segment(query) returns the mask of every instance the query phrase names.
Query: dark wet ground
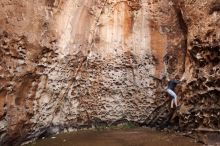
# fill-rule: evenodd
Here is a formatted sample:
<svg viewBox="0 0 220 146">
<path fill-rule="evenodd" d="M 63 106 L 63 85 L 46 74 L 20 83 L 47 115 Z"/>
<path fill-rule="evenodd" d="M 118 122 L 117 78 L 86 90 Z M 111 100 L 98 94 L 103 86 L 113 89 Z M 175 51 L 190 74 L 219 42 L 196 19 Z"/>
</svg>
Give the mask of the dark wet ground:
<svg viewBox="0 0 220 146">
<path fill-rule="evenodd" d="M 182 136 L 177 135 L 163 132 L 160 132 L 145 128 L 140 128 L 142 129 L 135 129 L 115 130 L 93 131 L 81 131 L 69 133 L 61 134 L 57 135 L 52 138 L 45 139 L 43 140 L 39 140 L 31 144 L 26 145 L 29 146 L 201 146 L 201 144 L 197 143 L 195 143 L 193 139 Z"/>
</svg>

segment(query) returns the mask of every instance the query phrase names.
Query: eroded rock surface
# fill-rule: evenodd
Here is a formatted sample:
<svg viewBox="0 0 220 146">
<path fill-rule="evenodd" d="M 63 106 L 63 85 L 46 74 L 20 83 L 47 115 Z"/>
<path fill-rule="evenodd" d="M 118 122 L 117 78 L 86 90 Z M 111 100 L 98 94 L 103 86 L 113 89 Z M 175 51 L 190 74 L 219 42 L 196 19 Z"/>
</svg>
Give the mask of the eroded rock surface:
<svg viewBox="0 0 220 146">
<path fill-rule="evenodd" d="M 153 118 L 152 113 L 167 100 L 162 93 L 164 83 L 158 82 L 152 76 L 159 78 L 166 77 L 185 76 L 185 81 L 178 90 L 178 94 L 181 98 L 182 106 L 175 119 L 178 126 L 183 129 L 197 128 L 201 126 L 213 128 L 219 128 L 219 63 L 220 21 L 219 2 L 215 0 L 208 1 L 204 0 L 123 0 L 42 0 L 34 1 L 2 0 L 0 4 L 2 8 L 0 12 L 0 59 L 0 139 L 2 144 L 14 145 L 22 141 L 61 131 L 71 131 L 71 129 L 118 123 L 125 121 L 131 121 L 144 124 Z M 169 112 L 168 105 L 164 107 L 165 114 Z"/>
<path fill-rule="evenodd" d="M 220 92 L 220 33 L 219 25 L 220 19 L 219 7 L 220 1 L 204 1 L 198 2 L 196 1 L 189 3 L 189 1 L 182 1 L 180 6 L 183 12 L 188 29 L 188 40 L 186 68 L 185 75 L 187 80 L 186 84 L 183 88 L 183 99 L 184 107 L 185 109 L 181 112 L 180 110 L 180 117 L 181 127 L 186 128 L 191 128 L 206 127 L 216 129 L 220 129 L 220 121 L 219 117 L 220 113 L 220 102 L 219 98 Z M 181 6 L 182 5 L 186 7 Z"/>
</svg>

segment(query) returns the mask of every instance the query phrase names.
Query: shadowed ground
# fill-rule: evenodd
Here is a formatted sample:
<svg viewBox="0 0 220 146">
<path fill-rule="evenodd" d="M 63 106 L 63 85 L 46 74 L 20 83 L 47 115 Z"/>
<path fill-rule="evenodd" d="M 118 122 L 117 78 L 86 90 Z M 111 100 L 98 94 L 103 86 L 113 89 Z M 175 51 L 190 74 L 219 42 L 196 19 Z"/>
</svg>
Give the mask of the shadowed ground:
<svg viewBox="0 0 220 146">
<path fill-rule="evenodd" d="M 50 138 L 42 140 L 40 140 L 34 143 L 27 145 L 28 146 L 155 146 L 198 146 L 202 144 L 195 143 L 192 139 L 186 137 L 180 136 L 173 134 L 151 130 L 146 128 L 141 128 L 143 129 L 136 129 L 114 130 L 92 131 L 82 131 L 64 134 L 57 135 L 56 138 Z"/>
</svg>

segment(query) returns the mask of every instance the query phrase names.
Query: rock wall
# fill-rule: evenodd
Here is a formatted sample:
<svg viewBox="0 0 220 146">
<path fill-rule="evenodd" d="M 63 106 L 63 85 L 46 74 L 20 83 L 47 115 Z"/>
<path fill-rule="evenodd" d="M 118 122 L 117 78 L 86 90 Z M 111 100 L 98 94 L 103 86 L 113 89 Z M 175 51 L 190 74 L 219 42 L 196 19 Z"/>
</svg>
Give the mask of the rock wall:
<svg viewBox="0 0 220 146">
<path fill-rule="evenodd" d="M 183 105 L 182 109 L 179 114 L 180 120 L 179 124 L 182 129 L 192 129 L 203 128 L 220 129 L 220 121 L 219 117 L 220 113 L 220 70 L 220 26 L 220 1 L 215 0 L 213 1 L 207 1 L 203 0 L 201 1 L 179 1 L 179 5 L 183 13 L 184 19 L 188 29 L 187 38 L 187 48 L 186 69 L 184 75 L 187 81 L 183 87 L 183 92 L 182 92 L 184 107 Z"/>
<path fill-rule="evenodd" d="M 104 125 L 115 124 L 125 121 L 133 121 L 142 124 L 158 106 L 166 100 L 161 93 L 163 87 L 154 79 L 165 76 L 172 78 L 176 76 L 185 77 L 185 81 L 182 87 L 177 92 L 182 98 L 183 107 L 191 107 L 199 104 L 198 99 L 202 105 L 207 106 L 201 99 L 207 100 L 209 104 L 217 106 L 219 99 L 219 2 L 214 0 L 207 2 L 203 0 L 178 1 L 164 0 L 45 0 L 34 1 L 12 0 L 2 0 L 0 4 L 2 8 L 0 12 L 0 53 L 1 57 L 0 76 L 0 139 L 2 144 L 15 145 L 22 141 L 35 138 L 64 130 L 69 131 L 74 128 L 79 128 L 95 126 L 100 124 Z M 196 123 L 186 119 L 187 112 L 180 108 L 179 123 Z M 208 112 L 208 119 L 212 116 Z M 216 116 L 220 112 L 216 111 Z"/>
</svg>

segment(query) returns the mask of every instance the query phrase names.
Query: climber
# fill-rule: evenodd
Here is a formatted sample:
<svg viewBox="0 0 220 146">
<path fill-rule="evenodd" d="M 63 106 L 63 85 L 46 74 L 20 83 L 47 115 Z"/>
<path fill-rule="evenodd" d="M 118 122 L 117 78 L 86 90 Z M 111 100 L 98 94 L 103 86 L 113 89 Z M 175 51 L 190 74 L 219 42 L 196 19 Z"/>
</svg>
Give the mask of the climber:
<svg viewBox="0 0 220 146">
<path fill-rule="evenodd" d="M 171 108 L 173 108 L 173 104 L 175 103 L 175 106 L 178 107 L 177 100 L 177 96 L 175 92 L 175 88 L 178 83 L 180 83 L 180 82 L 182 79 L 180 81 L 173 79 L 175 80 L 170 80 L 168 83 L 168 85 L 166 89 L 166 91 L 168 94 L 172 99 L 171 104 Z"/>
<path fill-rule="evenodd" d="M 171 104 L 171 108 L 173 108 L 173 104 L 175 104 L 176 107 L 179 107 L 177 103 L 177 96 L 175 92 L 175 89 L 176 85 L 184 80 L 185 80 L 183 76 L 182 77 L 180 80 L 172 79 L 170 80 L 165 76 L 161 79 L 156 77 L 152 75 L 149 76 L 152 77 L 154 79 L 159 80 L 162 85 L 163 83 L 163 81 L 169 80 L 168 84 L 166 88 L 165 87 L 167 94 L 168 92 L 168 94 L 172 99 Z M 178 79 L 178 76 L 177 77 Z"/>
</svg>

